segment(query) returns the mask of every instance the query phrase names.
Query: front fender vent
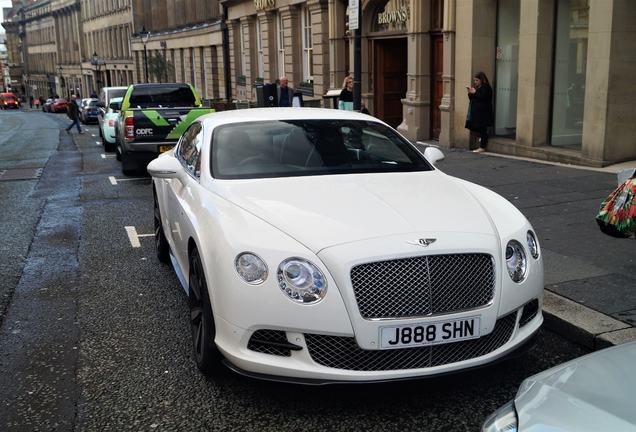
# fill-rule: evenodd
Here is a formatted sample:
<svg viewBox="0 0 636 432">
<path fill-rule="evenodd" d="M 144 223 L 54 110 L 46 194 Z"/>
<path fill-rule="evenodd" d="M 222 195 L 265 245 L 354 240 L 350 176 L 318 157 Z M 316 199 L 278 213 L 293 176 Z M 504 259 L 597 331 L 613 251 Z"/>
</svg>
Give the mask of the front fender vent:
<svg viewBox="0 0 636 432">
<path fill-rule="evenodd" d="M 261 329 L 263 330 L 258 330 L 253 333 L 248 343 L 248 349 L 253 351 L 273 355 L 290 357 L 292 350 L 301 350 L 303 347 L 290 343 L 287 339 L 286 332 L 278 330 Z"/>
</svg>

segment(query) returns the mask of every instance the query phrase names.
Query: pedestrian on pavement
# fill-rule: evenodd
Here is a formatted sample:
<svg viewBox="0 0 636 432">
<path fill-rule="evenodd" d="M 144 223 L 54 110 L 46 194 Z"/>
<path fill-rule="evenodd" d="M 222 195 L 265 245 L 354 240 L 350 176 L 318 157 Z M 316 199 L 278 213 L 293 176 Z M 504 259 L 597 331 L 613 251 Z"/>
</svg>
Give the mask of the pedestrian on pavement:
<svg viewBox="0 0 636 432">
<path fill-rule="evenodd" d="M 29 98 L 29 104 L 31 110 L 33 108 L 33 104 L 34 100 L 33 95 L 30 95 Z"/>
<path fill-rule="evenodd" d="M 486 76 L 483 72 L 477 72 L 473 78 L 473 86 L 467 85 L 466 87 L 469 100 L 469 104 L 465 127 L 473 132 L 477 133 L 481 136 L 479 140 L 480 146 L 472 152 L 481 153 L 486 151 L 488 143 L 488 129 L 493 123 L 493 115 L 492 100 L 493 94 L 492 89 Z"/>
<path fill-rule="evenodd" d="M 343 87 L 339 96 L 339 100 L 338 105 L 339 109 L 353 111 L 353 79 L 350 75 L 345 78 L 343 83 Z"/>
<path fill-rule="evenodd" d="M 67 113 L 68 117 L 72 120 L 72 123 L 66 128 L 66 132 L 69 133 L 73 126 L 76 126 L 79 134 L 83 133 L 80 126 L 79 117 L 79 110 L 76 99 L 78 98 L 73 94 L 70 101 L 69 101 L 67 109 Z"/>
<path fill-rule="evenodd" d="M 35 98 L 34 101 L 34 105 L 36 110 L 39 110 L 40 106 L 40 102 L 39 98 Z"/>
<path fill-rule="evenodd" d="M 288 86 L 288 79 L 286 76 L 282 76 L 279 80 L 280 84 L 278 90 L 278 107 L 291 107 L 293 100 L 293 89 Z"/>
</svg>

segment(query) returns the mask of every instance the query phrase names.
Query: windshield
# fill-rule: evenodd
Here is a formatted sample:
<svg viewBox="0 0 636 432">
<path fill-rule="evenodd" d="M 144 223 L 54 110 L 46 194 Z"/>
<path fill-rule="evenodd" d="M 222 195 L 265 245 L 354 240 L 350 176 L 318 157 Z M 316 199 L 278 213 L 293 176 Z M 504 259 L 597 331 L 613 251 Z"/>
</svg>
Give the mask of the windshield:
<svg viewBox="0 0 636 432">
<path fill-rule="evenodd" d="M 366 121 L 336 120 L 283 120 L 229 124 L 217 127 L 214 131 L 212 141 L 212 176 L 221 179 L 237 179 L 340 174 L 392 172 L 427 171 L 433 169 L 419 152 L 393 130 L 379 123 Z"/>
<path fill-rule="evenodd" d="M 137 106 L 147 107 L 151 106 L 178 107 L 193 106 L 195 103 L 195 97 L 189 86 L 181 86 L 177 85 L 171 86 L 164 85 L 160 86 L 143 86 L 135 87 L 130 98 L 130 106 Z"/>
</svg>

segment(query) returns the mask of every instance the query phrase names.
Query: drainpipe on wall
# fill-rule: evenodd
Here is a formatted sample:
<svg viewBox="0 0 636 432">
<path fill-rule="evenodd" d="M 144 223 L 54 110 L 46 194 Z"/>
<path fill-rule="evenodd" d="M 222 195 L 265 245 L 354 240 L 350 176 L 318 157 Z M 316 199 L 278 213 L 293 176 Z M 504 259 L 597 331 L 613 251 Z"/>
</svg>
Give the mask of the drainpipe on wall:
<svg viewBox="0 0 636 432">
<path fill-rule="evenodd" d="M 227 24 L 228 14 L 226 5 L 222 5 L 222 18 L 221 23 L 222 35 L 223 55 L 224 67 L 225 83 L 226 101 L 230 103 L 232 99 L 232 92 L 230 58 L 230 53 L 229 30 Z"/>
</svg>

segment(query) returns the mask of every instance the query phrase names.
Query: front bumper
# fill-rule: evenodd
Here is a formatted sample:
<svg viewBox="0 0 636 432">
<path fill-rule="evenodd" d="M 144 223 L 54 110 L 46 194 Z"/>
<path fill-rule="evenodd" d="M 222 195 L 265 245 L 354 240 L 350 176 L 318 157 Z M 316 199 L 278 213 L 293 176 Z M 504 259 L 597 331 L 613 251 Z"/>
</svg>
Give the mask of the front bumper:
<svg viewBox="0 0 636 432">
<path fill-rule="evenodd" d="M 215 317 L 217 332 L 216 343 L 226 359 L 227 366 L 234 371 L 253 378 L 316 385 L 347 382 L 354 383 L 377 382 L 428 377 L 457 372 L 472 368 L 484 366 L 516 354 L 527 345 L 542 324 L 543 318 L 539 308 L 530 319 L 523 314 L 524 306 L 498 319 L 497 324 L 491 333 L 478 339 L 431 346 L 389 350 L 365 350 L 357 346 L 353 337 L 307 334 L 300 331 L 281 331 L 288 343 L 300 348 L 296 350 L 267 349 L 250 342 L 256 331 L 241 329 L 221 318 Z"/>
</svg>

